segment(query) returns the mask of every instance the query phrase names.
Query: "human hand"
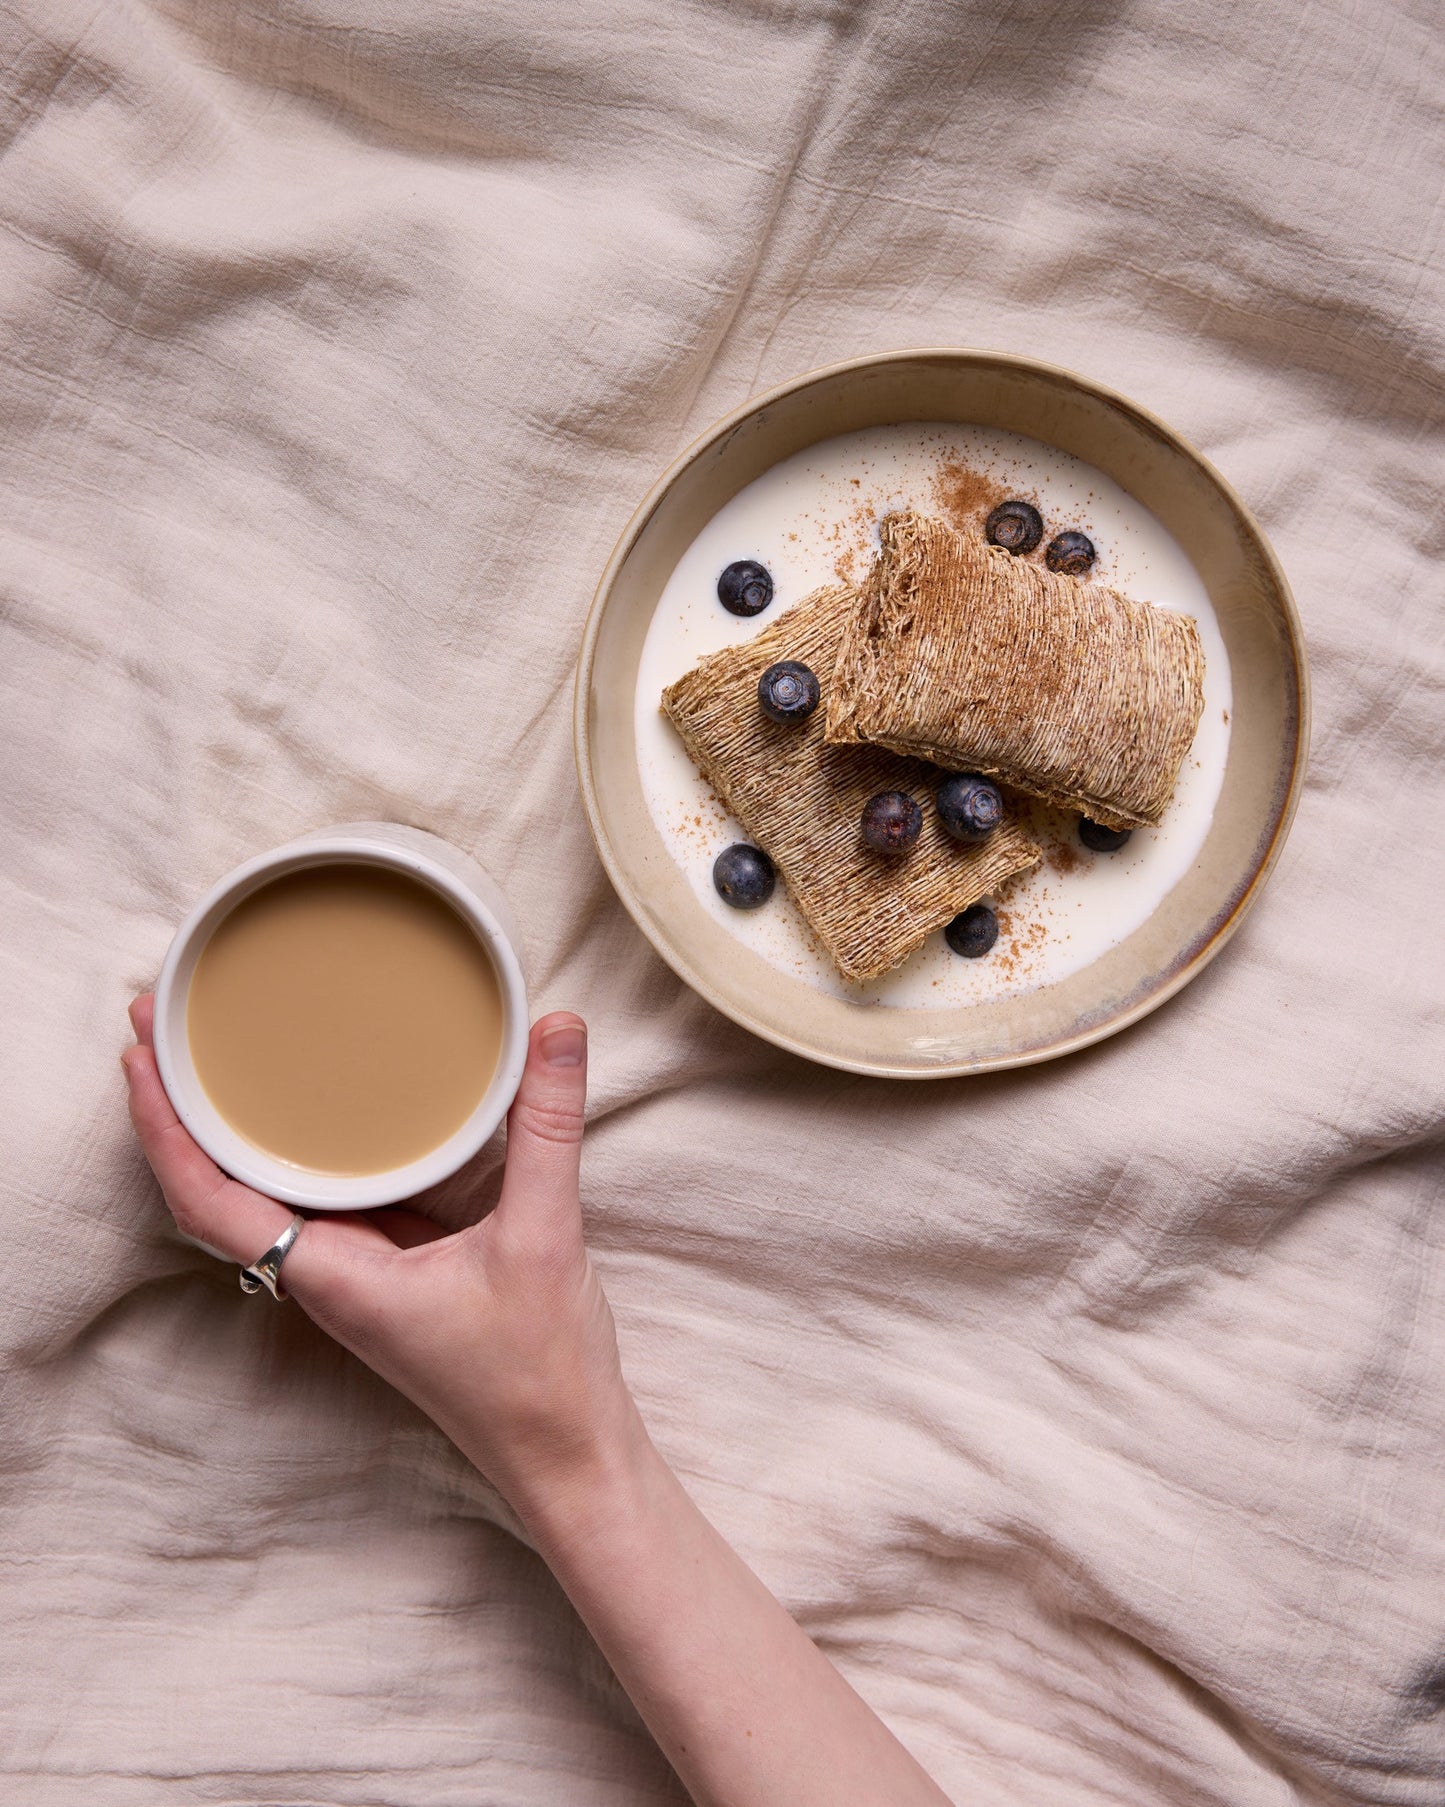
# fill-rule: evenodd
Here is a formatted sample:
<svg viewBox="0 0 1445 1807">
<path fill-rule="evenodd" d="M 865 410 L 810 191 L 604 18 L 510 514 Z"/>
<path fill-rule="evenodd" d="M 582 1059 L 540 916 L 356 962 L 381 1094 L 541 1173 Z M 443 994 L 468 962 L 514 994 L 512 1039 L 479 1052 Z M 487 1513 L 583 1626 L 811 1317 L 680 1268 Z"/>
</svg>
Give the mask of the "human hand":
<svg viewBox="0 0 1445 1807">
<path fill-rule="evenodd" d="M 524 1521 L 589 1480 L 642 1432 L 620 1369 L 611 1313 L 583 1243 L 578 1186 L 586 1084 L 586 1029 L 577 1016 L 555 1012 L 533 1026 L 524 1077 L 509 1116 L 506 1170 L 498 1206 L 483 1222 L 451 1235 L 413 1210 L 391 1209 L 311 1217 L 284 1263 L 284 1287 L 315 1322 L 430 1415 L 503 1493 Z M 152 1043 L 153 998 L 147 993 L 130 1006 L 138 1044 L 123 1054 L 133 1125 L 179 1229 L 244 1264 L 255 1260 L 285 1230 L 293 1211 L 226 1176 L 195 1143 L 178 1119 L 160 1080 Z"/>
<path fill-rule="evenodd" d="M 509 1117 L 507 1165 L 498 1208 L 480 1224 L 452 1235 L 407 1209 L 312 1217 L 284 1262 L 284 1286 L 315 1321 L 426 1411 L 509 1499 L 700 1807 L 761 1807 L 785 1799 L 802 1807 L 861 1807 L 884 1799 L 901 1807 L 949 1807 L 944 1796 L 701 1513 L 649 1440 L 621 1375 L 611 1315 L 582 1242 L 578 1181 L 585 1089 L 585 1027 L 577 1017 L 555 1013 L 533 1027 L 522 1085 Z M 130 1009 L 138 1044 L 124 1053 L 133 1122 L 179 1228 L 245 1265 L 275 1243 L 293 1213 L 220 1172 L 182 1127 L 160 1082 L 152 1046 L 153 999 L 143 995 Z"/>
</svg>

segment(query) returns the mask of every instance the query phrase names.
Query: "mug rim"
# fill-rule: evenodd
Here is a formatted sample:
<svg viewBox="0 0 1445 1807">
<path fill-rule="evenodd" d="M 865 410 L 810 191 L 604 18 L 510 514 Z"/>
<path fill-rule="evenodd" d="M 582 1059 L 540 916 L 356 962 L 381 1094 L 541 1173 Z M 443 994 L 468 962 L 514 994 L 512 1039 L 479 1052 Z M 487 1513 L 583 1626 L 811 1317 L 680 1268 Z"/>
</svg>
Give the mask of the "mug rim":
<svg viewBox="0 0 1445 1807">
<path fill-rule="evenodd" d="M 525 978 L 508 930 L 487 901 L 423 847 L 391 843 L 354 830 L 324 830 L 251 857 L 218 880 L 180 923 L 163 962 L 155 991 L 154 1047 L 162 1084 L 178 1117 L 194 1140 L 228 1175 L 281 1203 L 319 1212 L 368 1209 L 400 1202 L 451 1176 L 479 1151 L 499 1127 L 517 1092 L 526 1059 L 529 1031 Z M 186 1029 L 190 982 L 201 954 L 219 925 L 246 897 L 286 875 L 321 865 L 373 865 L 410 877 L 444 896 L 475 932 L 496 972 L 503 1005 L 503 1029 L 496 1067 L 473 1112 L 445 1141 L 402 1166 L 361 1174 L 334 1174 L 289 1162 L 262 1149 L 229 1124 L 209 1098 L 190 1057 Z M 412 830 L 450 851 L 461 852 L 423 831 Z"/>
</svg>

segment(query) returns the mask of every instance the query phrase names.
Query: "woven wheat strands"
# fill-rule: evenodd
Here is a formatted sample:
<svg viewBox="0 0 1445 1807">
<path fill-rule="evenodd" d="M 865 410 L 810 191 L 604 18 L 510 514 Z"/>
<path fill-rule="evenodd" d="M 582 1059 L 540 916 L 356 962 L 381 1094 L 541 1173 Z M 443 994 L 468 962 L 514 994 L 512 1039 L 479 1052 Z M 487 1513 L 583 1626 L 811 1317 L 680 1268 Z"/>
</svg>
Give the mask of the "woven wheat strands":
<svg viewBox="0 0 1445 1807">
<path fill-rule="evenodd" d="M 832 743 L 873 743 L 961 770 L 975 771 L 1119 829 L 1156 824 L 1168 803 L 1202 711 L 1203 653 L 1193 619 L 1128 598 L 1102 584 L 1062 575 L 911 510 L 881 522 L 882 550 L 844 637 L 828 702 L 827 735 Z"/>
<path fill-rule="evenodd" d="M 846 977 L 866 981 L 897 967 L 935 929 L 1039 860 L 1039 848 L 1010 821 L 979 846 L 963 846 L 947 836 L 938 819 L 932 797 L 941 774 L 927 765 L 877 747 L 830 746 L 825 741 L 821 706 L 804 724 L 781 727 L 759 709 L 758 680 L 767 666 L 786 658 L 808 664 L 828 697 L 840 634 L 859 608 L 856 590 L 831 586 L 809 595 L 748 643 L 710 655 L 664 692 L 662 707 L 708 781 L 751 837 L 768 853 L 807 923 Z M 916 846 L 899 860 L 886 860 L 862 843 L 859 820 L 867 799 L 885 790 L 908 791 L 924 809 L 924 827 Z"/>
</svg>

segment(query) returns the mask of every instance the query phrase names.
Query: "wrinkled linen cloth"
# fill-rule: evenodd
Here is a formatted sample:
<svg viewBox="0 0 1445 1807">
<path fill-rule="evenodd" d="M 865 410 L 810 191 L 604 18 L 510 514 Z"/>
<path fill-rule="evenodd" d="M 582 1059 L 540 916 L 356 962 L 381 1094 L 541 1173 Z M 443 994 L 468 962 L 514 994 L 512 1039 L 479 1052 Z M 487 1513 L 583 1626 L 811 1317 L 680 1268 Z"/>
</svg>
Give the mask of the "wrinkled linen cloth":
<svg viewBox="0 0 1445 1807">
<path fill-rule="evenodd" d="M 587 1222 L 647 1422 L 701 1504 L 955 1799 L 972 1807 L 1273 1807 L 1277 1803 L 1438 1803 L 1445 1794 L 1445 1219 L 1440 1192 L 1445 1056 L 1445 643 L 1438 581 L 1445 306 L 1440 245 L 1442 41 L 1429 4 L 963 6 L 900 0 L 490 6 L 451 0 L 11 0 L 0 8 L 0 580 L 5 1032 L 0 1797 L 34 1807 L 218 1802 L 497 1807 L 679 1801 L 682 1793 L 559 1592 L 487 1489 L 425 1421 L 288 1308 L 242 1298 L 232 1272 L 176 1241 L 126 1123 L 116 1052 L 180 916 L 224 869 L 303 830 L 360 817 L 411 820 L 473 850 L 503 878 L 524 922 L 536 1007 L 578 1006 L 594 1029 Z M 1070 1060 L 974 1082 L 878 1084 L 801 1063 L 748 1036 L 681 987 L 624 915 L 595 859 L 573 778 L 569 691 L 583 615 L 608 550 L 655 473 L 720 413 L 767 384 L 839 356 L 920 342 L 998 346 L 1071 365 L 1152 407 L 1205 450 L 1258 513 L 1295 585 L 1314 668 L 1314 758 L 1294 833 L 1260 905 L 1210 970 L 1142 1025 Z M 498 1144 L 437 1205 L 475 1214 L 496 1195 Z"/>
</svg>

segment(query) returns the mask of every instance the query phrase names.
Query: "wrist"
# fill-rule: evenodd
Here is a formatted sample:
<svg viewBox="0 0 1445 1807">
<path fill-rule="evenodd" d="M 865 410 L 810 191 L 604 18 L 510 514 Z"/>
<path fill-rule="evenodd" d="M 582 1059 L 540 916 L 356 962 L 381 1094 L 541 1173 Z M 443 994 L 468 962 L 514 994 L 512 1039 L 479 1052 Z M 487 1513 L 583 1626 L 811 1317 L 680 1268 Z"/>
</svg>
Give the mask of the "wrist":
<svg viewBox="0 0 1445 1807">
<path fill-rule="evenodd" d="M 540 1411 L 524 1425 L 511 1423 L 505 1436 L 498 1437 L 496 1424 L 470 1410 L 431 1413 L 460 1449 L 501 1493 L 540 1552 L 585 1533 L 588 1517 L 616 1509 L 656 1454 L 629 1390 L 619 1376 L 615 1383 L 576 1401 L 568 1412 Z"/>
<path fill-rule="evenodd" d="M 636 1514 L 657 1470 L 665 1466 L 653 1445 L 631 1394 L 624 1388 L 589 1424 L 587 1435 L 570 1440 L 567 1448 L 536 1452 L 500 1486 L 539 1554 L 555 1569 L 577 1545 L 594 1540 L 606 1528 Z"/>
</svg>

